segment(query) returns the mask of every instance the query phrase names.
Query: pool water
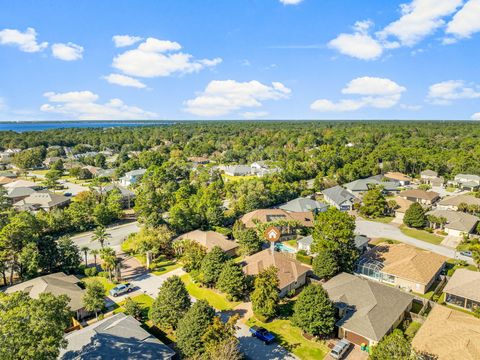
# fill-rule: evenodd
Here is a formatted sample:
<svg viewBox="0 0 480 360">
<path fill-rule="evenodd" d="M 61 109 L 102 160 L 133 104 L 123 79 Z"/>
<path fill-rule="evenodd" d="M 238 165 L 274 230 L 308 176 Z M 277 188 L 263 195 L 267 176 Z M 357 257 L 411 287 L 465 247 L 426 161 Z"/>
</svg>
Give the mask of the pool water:
<svg viewBox="0 0 480 360">
<path fill-rule="evenodd" d="M 275 248 L 279 250 L 279 251 L 291 253 L 295 253 L 296 252 L 295 249 L 292 248 L 281 243 L 277 243 L 276 245 L 275 243 Z"/>
</svg>

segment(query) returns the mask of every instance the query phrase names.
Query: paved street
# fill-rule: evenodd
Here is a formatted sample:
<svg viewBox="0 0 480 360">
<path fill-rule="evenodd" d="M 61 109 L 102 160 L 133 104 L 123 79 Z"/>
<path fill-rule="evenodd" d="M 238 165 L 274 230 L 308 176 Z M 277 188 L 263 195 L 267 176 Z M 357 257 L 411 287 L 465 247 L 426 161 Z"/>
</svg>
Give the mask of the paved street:
<svg viewBox="0 0 480 360">
<path fill-rule="evenodd" d="M 367 236 L 371 238 L 386 238 L 399 241 L 411 245 L 451 258 L 455 258 L 467 261 L 468 263 L 472 264 L 474 263 L 472 259 L 461 255 L 453 249 L 438 245 L 433 244 L 419 240 L 404 234 L 398 228 L 393 225 L 359 219 L 356 219 L 356 232 Z"/>
<path fill-rule="evenodd" d="M 70 193 L 74 196 L 82 192 L 90 190 L 88 189 L 90 188 L 81 185 L 69 182 L 65 180 L 59 180 L 59 183 L 63 185 L 65 187 L 62 191 L 64 192 L 62 193 Z"/>
<path fill-rule="evenodd" d="M 119 251 L 121 243 L 131 234 L 139 231 L 139 226 L 138 222 L 133 222 L 125 224 L 109 227 L 107 228 L 107 232 L 112 236 L 107 240 L 105 245 L 113 248 Z M 79 247 L 87 246 L 91 249 L 100 249 L 100 245 L 97 241 L 93 242 L 91 240 L 93 232 L 87 232 L 77 235 L 76 235 L 71 238 L 76 244 Z"/>
</svg>

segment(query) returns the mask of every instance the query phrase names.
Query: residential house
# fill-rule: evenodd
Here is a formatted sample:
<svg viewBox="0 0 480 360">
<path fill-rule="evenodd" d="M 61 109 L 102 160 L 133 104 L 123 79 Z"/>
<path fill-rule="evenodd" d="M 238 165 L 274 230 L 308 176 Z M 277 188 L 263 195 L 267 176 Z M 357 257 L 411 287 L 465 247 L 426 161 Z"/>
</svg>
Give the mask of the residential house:
<svg viewBox="0 0 480 360">
<path fill-rule="evenodd" d="M 304 197 L 299 197 L 279 206 L 279 208 L 289 212 L 313 212 L 314 214 L 328 210 L 328 205 L 317 201 L 313 199 Z"/>
<path fill-rule="evenodd" d="M 476 206 L 480 208 L 480 199 L 472 195 L 466 194 L 462 194 L 464 195 L 449 196 L 441 200 L 437 205 L 437 209 L 444 210 L 454 210 L 458 212 L 459 206 Z"/>
<path fill-rule="evenodd" d="M 422 294 L 425 294 L 439 277 L 444 267 L 447 258 L 432 252 L 414 247 L 406 244 L 393 244 L 383 243 L 376 246 L 360 258 L 357 264 L 355 272 L 359 275 L 375 281 L 383 282 L 400 288 L 407 291 L 411 291 Z"/>
<path fill-rule="evenodd" d="M 357 276 L 342 272 L 322 285 L 335 305 L 338 319 L 336 326 L 338 338 L 344 338 L 357 345 L 365 344 L 370 346 L 375 345 L 400 324 L 403 320 L 406 314 L 411 308 L 413 296 L 389 286 L 367 280 Z"/>
<path fill-rule="evenodd" d="M 431 185 L 433 187 L 443 187 L 445 181 L 443 177 L 439 177 L 437 172 L 430 170 L 425 170 L 420 173 L 420 179 L 422 183 Z"/>
<path fill-rule="evenodd" d="M 121 197 L 122 207 L 128 209 L 132 207 L 136 196 L 134 192 L 133 192 L 127 188 L 116 184 L 110 184 L 108 185 L 97 189 L 97 190 L 100 194 L 105 195 L 114 190 L 118 190 L 120 193 Z"/>
<path fill-rule="evenodd" d="M 215 246 L 219 247 L 226 253 L 231 256 L 235 256 L 238 248 L 238 244 L 234 241 L 229 239 L 224 235 L 214 231 L 209 231 L 195 230 L 179 236 L 173 241 L 185 240 L 189 240 L 194 241 L 203 246 L 207 249 L 207 252 L 211 251 Z"/>
<path fill-rule="evenodd" d="M 14 155 L 22 151 L 20 150 L 22 149 L 6 149 L 5 151 L 1 151 L 0 154 L 0 163 L 1 163 L 5 164 L 10 163 L 13 158 Z"/>
<path fill-rule="evenodd" d="M 466 174 L 457 174 L 454 179 L 451 183 L 463 190 L 474 191 L 478 190 L 480 187 L 480 176 L 476 175 Z"/>
<path fill-rule="evenodd" d="M 265 161 L 258 161 L 251 164 L 252 173 L 260 177 L 265 176 L 265 175 L 275 173 L 280 171 L 281 170 L 277 167 L 272 167 L 268 165 L 267 165 Z"/>
<path fill-rule="evenodd" d="M 336 186 L 323 190 L 322 192 L 324 196 L 324 200 L 329 204 L 333 206 L 342 211 L 349 211 L 353 209 L 354 203 L 358 201 L 355 195 L 354 195 L 342 187 L 340 186 Z"/>
<path fill-rule="evenodd" d="M 15 179 L 13 178 L 2 176 L 0 176 L 0 186 L 2 186 L 15 181 Z"/>
<path fill-rule="evenodd" d="M 142 177 L 145 173 L 147 169 L 138 169 L 125 173 L 125 175 L 119 179 L 120 186 L 121 185 L 125 187 L 128 187 L 132 185 L 137 183 Z"/>
<path fill-rule="evenodd" d="M 449 235 L 459 237 L 463 236 L 463 234 L 469 234 L 473 233 L 475 229 L 478 222 L 479 218 L 473 215 L 466 213 L 450 210 L 434 210 L 426 213 L 428 219 L 431 227 L 436 228 L 441 228 Z M 444 219 L 444 223 L 438 223 L 435 221 L 431 221 L 432 217 L 439 219 Z"/>
<path fill-rule="evenodd" d="M 5 291 L 7 293 L 13 293 L 19 291 L 26 292 L 32 299 L 38 299 L 39 295 L 43 293 L 50 293 L 56 296 L 61 295 L 66 295 L 70 298 L 69 303 L 70 310 L 76 312 L 77 318 L 81 319 L 90 313 L 84 309 L 83 296 L 85 291 L 77 284 L 81 281 L 75 275 L 67 275 L 61 272 L 51 274 L 42 276 L 8 287 Z"/>
<path fill-rule="evenodd" d="M 17 202 L 22 200 L 32 194 L 36 192 L 37 191 L 29 187 L 16 187 L 14 188 L 8 189 L 6 195 L 5 195 L 11 204 L 17 203 Z"/>
<path fill-rule="evenodd" d="M 226 166 L 220 167 L 221 171 L 222 169 L 226 175 L 233 176 L 245 176 L 252 175 L 252 169 L 250 166 L 246 165 L 228 165 L 230 166 Z"/>
<path fill-rule="evenodd" d="M 115 174 L 115 169 L 99 169 L 94 175 L 95 177 L 102 178 L 112 178 Z"/>
<path fill-rule="evenodd" d="M 454 273 L 443 290 L 445 294 L 445 302 L 450 305 L 460 307 L 460 308 L 472 311 L 479 307 L 480 307 L 480 272 L 468 270 L 468 269 L 459 268 Z"/>
<path fill-rule="evenodd" d="M 41 209 L 45 211 L 50 211 L 57 208 L 63 208 L 70 204 L 71 201 L 69 197 L 53 193 L 47 190 L 40 190 L 33 193 L 21 200 L 14 203 L 13 206 L 16 210 L 36 211 Z"/>
<path fill-rule="evenodd" d="M 411 205 L 413 202 L 405 198 L 403 198 L 399 196 L 396 197 L 392 199 L 396 202 L 397 206 L 394 211 L 395 217 L 398 222 L 403 222 L 403 220 L 405 213 Z"/>
<path fill-rule="evenodd" d="M 33 181 L 21 180 L 16 180 L 16 181 L 6 184 L 3 187 L 8 191 L 15 188 L 24 188 L 26 187 L 31 188 L 35 190 L 42 188 L 42 187 L 39 183 L 31 182 Z"/>
<path fill-rule="evenodd" d="M 291 291 L 298 289 L 306 283 L 306 277 L 310 269 L 289 255 L 273 250 L 269 248 L 245 258 L 243 270 L 246 275 L 256 276 L 262 271 L 271 266 L 276 267 L 278 271 L 279 287 L 279 294 L 281 298 L 286 295 Z"/>
<path fill-rule="evenodd" d="M 480 357 L 480 320 L 471 315 L 436 304 L 430 312 L 426 320 L 416 334 L 412 341 L 412 347 L 415 351 L 423 353 L 431 354 L 433 359 L 440 360 L 478 360 Z"/>
<path fill-rule="evenodd" d="M 117 314 L 94 323 L 79 330 L 70 333 L 66 335 L 67 345 L 66 349 L 61 349 L 59 359 L 64 360 L 99 359 L 132 360 L 130 359 L 147 360 L 170 360 L 175 356 L 175 352 L 165 344 L 145 330 L 141 323 L 134 318 L 123 313 L 117 313 Z"/>
<path fill-rule="evenodd" d="M 381 175 L 378 175 L 363 179 L 359 179 L 343 185 L 344 189 L 345 188 L 353 194 L 359 196 L 363 193 L 373 188 L 377 187 L 381 187 L 384 193 L 388 194 L 395 193 L 399 191 L 400 183 L 397 181 L 385 181 Z"/>
<path fill-rule="evenodd" d="M 199 165 L 205 165 L 211 162 L 210 161 L 208 158 L 204 157 L 189 157 L 188 160 L 189 162 L 193 163 L 193 164 L 198 166 Z"/>
<path fill-rule="evenodd" d="M 60 157 L 48 157 L 43 161 L 43 165 L 48 168 L 49 168 L 58 161 L 60 160 L 64 160 Z"/>
<path fill-rule="evenodd" d="M 410 185 L 412 178 L 402 173 L 398 172 L 388 172 L 384 174 L 383 177 L 389 180 L 394 182 L 398 182 L 401 186 Z"/>
<path fill-rule="evenodd" d="M 432 205 L 440 199 L 439 193 L 432 191 L 426 191 L 418 189 L 408 189 L 400 192 L 398 196 L 407 200 L 429 206 Z"/>
<path fill-rule="evenodd" d="M 297 246 L 298 250 L 303 250 L 307 252 L 309 255 L 311 252 L 311 246 L 313 242 L 313 239 L 311 235 L 308 235 L 297 240 Z M 358 249 L 361 254 L 362 254 L 369 249 L 368 248 L 369 238 L 363 235 L 355 235 L 354 240 L 356 248 Z"/>
<path fill-rule="evenodd" d="M 0 171 L 0 177 L 4 177 L 8 178 L 13 179 L 17 178 L 17 176 L 14 172 L 10 171 L 6 170 L 8 171 Z"/>
</svg>

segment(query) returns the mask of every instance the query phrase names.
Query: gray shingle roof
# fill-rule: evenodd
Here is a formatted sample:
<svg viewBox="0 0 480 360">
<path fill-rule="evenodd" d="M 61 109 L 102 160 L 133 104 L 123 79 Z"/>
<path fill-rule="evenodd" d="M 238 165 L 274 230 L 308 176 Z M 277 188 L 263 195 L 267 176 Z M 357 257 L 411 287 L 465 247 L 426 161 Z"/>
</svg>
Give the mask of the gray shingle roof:
<svg viewBox="0 0 480 360">
<path fill-rule="evenodd" d="M 452 229 L 465 232 L 470 232 L 479 220 L 476 216 L 469 214 L 461 212 L 450 210 L 434 210 L 426 213 L 427 215 L 431 215 L 439 218 L 443 217 L 448 221 L 445 225 L 446 228 Z"/>
<path fill-rule="evenodd" d="M 322 211 L 326 211 L 329 206 L 325 204 L 312 199 L 308 198 L 299 197 L 288 202 L 278 207 L 286 211 L 297 212 L 317 211 L 321 212 Z"/>
<path fill-rule="evenodd" d="M 346 188 L 351 191 L 367 191 L 373 186 L 382 186 L 384 190 L 389 191 L 396 190 L 400 186 L 399 182 L 395 181 L 382 181 L 381 176 L 373 176 L 368 178 L 363 179 L 359 179 L 343 185 Z"/>
<path fill-rule="evenodd" d="M 346 201 L 353 201 L 355 198 L 356 200 L 355 196 L 341 186 L 337 186 L 323 190 L 323 194 L 333 201 L 335 204 L 340 205 Z"/>
</svg>

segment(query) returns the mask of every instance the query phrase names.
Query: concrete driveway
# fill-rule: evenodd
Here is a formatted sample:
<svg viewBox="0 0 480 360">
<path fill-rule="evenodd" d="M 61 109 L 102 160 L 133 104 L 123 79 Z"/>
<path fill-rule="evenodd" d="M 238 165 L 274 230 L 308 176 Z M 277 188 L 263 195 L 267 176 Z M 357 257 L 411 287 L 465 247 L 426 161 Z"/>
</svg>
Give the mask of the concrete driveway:
<svg viewBox="0 0 480 360">
<path fill-rule="evenodd" d="M 90 190 L 88 189 L 90 188 L 81 185 L 69 182 L 65 180 L 59 180 L 59 183 L 64 186 L 63 193 L 70 193 L 74 196 L 82 192 Z"/>
<path fill-rule="evenodd" d="M 467 261 L 470 264 L 474 264 L 473 259 L 459 254 L 458 252 L 453 249 L 438 245 L 437 245 L 422 241 L 406 235 L 401 232 L 399 228 L 395 227 L 394 225 L 375 222 L 357 218 L 356 223 L 356 233 L 365 235 L 371 238 L 385 238 L 395 240 L 423 249 L 428 250 L 447 257 L 459 259 Z"/>
<path fill-rule="evenodd" d="M 121 244 L 130 234 L 138 232 L 140 228 L 138 222 L 132 222 L 120 225 L 116 225 L 106 228 L 107 232 L 112 236 L 107 240 L 105 245 L 111 247 L 116 250 L 119 250 Z M 100 249 L 101 247 L 97 241 L 93 242 L 91 240 L 93 235 L 92 231 L 76 235 L 71 238 L 76 245 L 80 248 L 86 246 L 90 249 Z"/>
</svg>

